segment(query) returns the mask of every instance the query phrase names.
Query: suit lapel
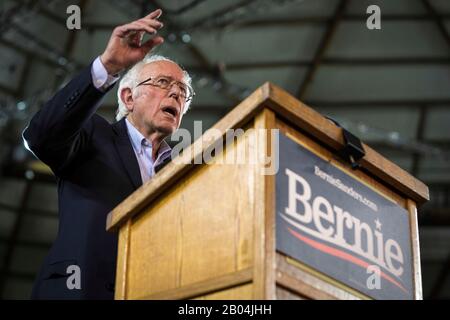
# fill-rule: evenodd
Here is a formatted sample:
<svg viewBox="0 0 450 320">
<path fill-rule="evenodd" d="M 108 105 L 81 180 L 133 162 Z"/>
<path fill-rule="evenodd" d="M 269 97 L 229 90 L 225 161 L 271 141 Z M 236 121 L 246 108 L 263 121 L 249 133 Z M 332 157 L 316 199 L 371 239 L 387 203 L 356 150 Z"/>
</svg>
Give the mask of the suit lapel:
<svg viewBox="0 0 450 320">
<path fill-rule="evenodd" d="M 136 156 L 131 143 L 128 135 L 126 125 L 124 117 L 123 119 L 113 124 L 112 126 L 115 133 L 114 138 L 114 143 L 119 157 L 123 166 L 136 190 L 138 188 L 142 185 L 142 178 L 140 172 L 139 165 L 137 161 Z"/>
</svg>

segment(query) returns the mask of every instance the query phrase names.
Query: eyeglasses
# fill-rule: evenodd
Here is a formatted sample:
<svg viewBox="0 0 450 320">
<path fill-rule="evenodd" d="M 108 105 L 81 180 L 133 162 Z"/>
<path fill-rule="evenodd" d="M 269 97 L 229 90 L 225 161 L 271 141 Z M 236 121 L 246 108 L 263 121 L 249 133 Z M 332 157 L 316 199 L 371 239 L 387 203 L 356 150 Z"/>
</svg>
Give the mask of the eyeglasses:
<svg viewBox="0 0 450 320">
<path fill-rule="evenodd" d="M 139 83 L 136 87 L 143 85 L 150 85 L 158 87 L 165 90 L 170 90 L 175 83 L 180 90 L 181 94 L 180 95 L 187 103 L 192 99 L 195 94 L 192 88 L 189 86 L 168 76 L 159 76 L 157 77 L 151 77 Z"/>
</svg>

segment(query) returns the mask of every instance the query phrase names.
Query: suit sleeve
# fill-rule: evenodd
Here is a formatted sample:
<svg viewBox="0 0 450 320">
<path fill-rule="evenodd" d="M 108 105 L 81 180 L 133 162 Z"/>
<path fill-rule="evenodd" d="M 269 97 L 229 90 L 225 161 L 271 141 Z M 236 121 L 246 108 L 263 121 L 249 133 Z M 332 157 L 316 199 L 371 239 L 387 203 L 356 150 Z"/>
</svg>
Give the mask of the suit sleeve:
<svg viewBox="0 0 450 320">
<path fill-rule="evenodd" d="M 92 122 L 92 118 L 106 92 L 102 92 L 95 88 L 92 82 L 91 69 L 92 64 L 84 69 L 63 88 L 54 95 L 33 117 L 23 132 L 23 137 L 24 141 L 30 150 L 42 161 L 48 165 L 56 175 L 63 171 L 77 155 L 88 148 L 93 130 Z"/>
</svg>

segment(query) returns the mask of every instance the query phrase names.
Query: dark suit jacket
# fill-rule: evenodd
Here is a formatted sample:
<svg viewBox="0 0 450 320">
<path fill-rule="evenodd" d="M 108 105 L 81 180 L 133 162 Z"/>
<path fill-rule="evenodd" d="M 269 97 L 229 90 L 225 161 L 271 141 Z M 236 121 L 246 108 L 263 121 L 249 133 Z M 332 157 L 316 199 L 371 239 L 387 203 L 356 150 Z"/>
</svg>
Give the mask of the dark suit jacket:
<svg viewBox="0 0 450 320">
<path fill-rule="evenodd" d="M 105 230 L 107 214 L 125 198 L 142 185 L 138 163 L 128 136 L 124 119 L 112 125 L 95 113 L 104 94 L 93 86 L 91 76 L 91 65 L 85 69 L 54 96 L 32 119 L 22 135 L 33 153 L 53 170 L 57 179 L 59 215 L 59 228 L 57 237 L 37 277 L 32 294 L 32 298 L 39 299 L 113 299 L 117 250 L 117 234 L 109 233 Z M 67 268 L 71 265 L 78 265 L 81 271 L 81 289 L 68 290 L 66 283 L 68 277 Z"/>
</svg>

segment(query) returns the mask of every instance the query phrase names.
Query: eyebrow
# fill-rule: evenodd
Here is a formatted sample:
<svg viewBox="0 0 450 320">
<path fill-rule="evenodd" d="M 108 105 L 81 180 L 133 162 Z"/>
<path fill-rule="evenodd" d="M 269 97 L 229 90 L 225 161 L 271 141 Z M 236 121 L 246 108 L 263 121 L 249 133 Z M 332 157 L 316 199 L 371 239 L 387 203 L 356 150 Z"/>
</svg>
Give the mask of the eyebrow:
<svg viewBox="0 0 450 320">
<path fill-rule="evenodd" d="M 145 82 L 153 79 L 153 80 L 160 77 L 164 77 L 169 79 L 173 81 L 175 81 L 181 84 L 185 87 L 187 88 L 190 86 L 187 84 L 182 80 L 178 80 L 170 76 L 166 75 L 159 75 L 157 76 L 152 76 L 148 77 L 143 80 L 138 82 L 138 84 L 141 84 Z"/>
</svg>

